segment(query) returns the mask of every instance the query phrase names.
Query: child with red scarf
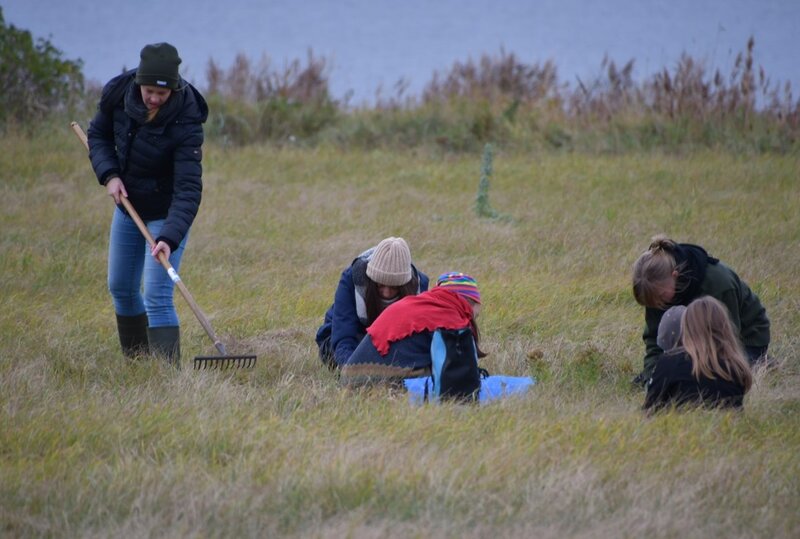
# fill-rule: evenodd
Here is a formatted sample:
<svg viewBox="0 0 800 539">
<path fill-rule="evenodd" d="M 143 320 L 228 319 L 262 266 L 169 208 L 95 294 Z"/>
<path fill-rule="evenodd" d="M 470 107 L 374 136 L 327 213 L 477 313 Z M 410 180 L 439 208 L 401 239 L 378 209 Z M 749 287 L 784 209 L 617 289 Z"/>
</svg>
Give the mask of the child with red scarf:
<svg viewBox="0 0 800 539">
<path fill-rule="evenodd" d="M 386 308 L 367 330 L 367 334 L 341 369 L 341 383 L 347 386 L 356 386 L 380 382 L 401 383 L 403 379 L 430 374 L 431 362 L 431 346 L 434 330 L 447 329 L 455 330 L 469 328 L 474 338 L 479 357 L 485 356 L 478 346 L 479 334 L 476 319 L 481 307 L 481 297 L 475 280 L 468 275 L 458 272 L 450 272 L 439 276 L 435 288 L 415 296 L 408 296 Z"/>
</svg>

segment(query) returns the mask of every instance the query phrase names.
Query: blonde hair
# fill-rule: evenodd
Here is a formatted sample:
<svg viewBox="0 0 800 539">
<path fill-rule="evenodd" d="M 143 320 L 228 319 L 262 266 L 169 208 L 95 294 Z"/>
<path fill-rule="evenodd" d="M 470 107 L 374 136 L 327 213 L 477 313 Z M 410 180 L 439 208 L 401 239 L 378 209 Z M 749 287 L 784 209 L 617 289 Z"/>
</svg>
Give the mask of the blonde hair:
<svg viewBox="0 0 800 539">
<path fill-rule="evenodd" d="M 702 377 L 713 379 L 718 377 L 731 382 L 741 383 L 747 392 L 752 384 L 752 376 L 748 362 L 726 308 L 720 301 L 710 296 L 703 296 L 690 303 L 685 312 L 681 322 L 681 329 L 684 348 L 692 361 L 692 373 L 698 380 Z"/>
<path fill-rule="evenodd" d="M 676 269 L 679 273 L 682 268 L 677 265 L 673 252 L 678 248 L 676 243 L 665 235 L 660 234 L 653 237 L 648 250 L 641 254 L 634 264 L 632 282 L 633 294 L 637 302 L 641 305 L 648 307 L 664 309 L 667 305 L 661 299 L 660 294 L 663 284 Z"/>
</svg>

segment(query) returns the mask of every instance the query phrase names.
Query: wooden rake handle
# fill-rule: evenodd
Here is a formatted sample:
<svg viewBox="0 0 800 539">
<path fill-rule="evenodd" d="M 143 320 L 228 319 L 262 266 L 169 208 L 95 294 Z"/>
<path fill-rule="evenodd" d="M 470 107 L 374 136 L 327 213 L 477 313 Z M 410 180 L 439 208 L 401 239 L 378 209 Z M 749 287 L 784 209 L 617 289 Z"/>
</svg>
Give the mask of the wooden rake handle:
<svg viewBox="0 0 800 539">
<path fill-rule="evenodd" d="M 158 259 L 167 272 L 169 276 L 184 298 L 220 354 L 227 355 L 224 344 L 217 337 L 207 317 L 200 308 L 172 265 L 164 252 L 160 251 L 158 254 Z M 151 247 L 155 246 L 155 241 L 141 218 L 134 208 L 130 201 L 126 197 L 120 196 L 121 203 L 127 212 L 135 222 L 139 230 Z M 73 131 L 83 144 L 88 152 L 89 148 L 87 136 L 78 123 L 73 121 L 70 125 Z"/>
</svg>

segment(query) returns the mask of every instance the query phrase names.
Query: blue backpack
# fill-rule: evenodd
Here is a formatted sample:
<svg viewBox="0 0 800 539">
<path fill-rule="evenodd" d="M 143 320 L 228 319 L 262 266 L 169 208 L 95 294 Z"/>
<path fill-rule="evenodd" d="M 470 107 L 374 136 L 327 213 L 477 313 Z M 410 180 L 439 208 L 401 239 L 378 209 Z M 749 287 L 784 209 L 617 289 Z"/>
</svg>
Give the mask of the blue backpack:
<svg viewBox="0 0 800 539">
<path fill-rule="evenodd" d="M 426 383 L 424 400 L 451 400 L 461 402 L 477 402 L 481 385 L 482 370 L 478 367 L 477 352 L 471 328 L 464 328 L 459 330 L 438 329 L 434 332 L 431 345 L 431 355 L 432 363 L 431 372 L 432 386 L 430 391 Z"/>
</svg>

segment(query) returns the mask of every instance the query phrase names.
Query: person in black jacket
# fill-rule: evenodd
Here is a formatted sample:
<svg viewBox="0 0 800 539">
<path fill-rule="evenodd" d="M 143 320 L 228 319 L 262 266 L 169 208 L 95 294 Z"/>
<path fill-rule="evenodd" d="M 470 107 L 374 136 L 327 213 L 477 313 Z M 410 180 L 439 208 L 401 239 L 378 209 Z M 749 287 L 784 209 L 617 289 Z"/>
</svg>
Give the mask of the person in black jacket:
<svg viewBox="0 0 800 539">
<path fill-rule="evenodd" d="M 638 258 L 633 267 L 633 293 L 637 302 L 645 307 L 645 328 L 642 336 L 646 347 L 642 372 L 633 382 L 643 385 L 652 373 L 656 357 L 664 351 L 656 343 L 658 327 L 665 310 L 674 305 L 687 305 L 693 300 L 703 295 L 709 295 L 719 300 L 725 305 L 752 365 L 766 360 L 770 336 L 770 323 L 765 310 L 758 297 L 734 271 L 697 245 L 677 243 L 663 235 L 654 236 L 648 249 Z"/>
<path fill-rule="evenodd" d="M 177 271 L 190 229 L 201 202 L 203 125 L 208 115 L 208 107 L 200 92 L 180 77 L 178 68 L 181 60 L 175 47 L 167 43 L 148 44 L 141 50 L 139 67 L 111 79 L 104 87 L 97 111 L 88 129 L 89 155 L 97 179 L 117 205 L 111 223 L 108 265 L 108 287 L 113 299 L 120 341 L 125 357 L 133 357 L 148 352 L 166 359 L 176 366 L 180 365 L 179 322 L 173 301 L 173 281 L 157 260 L 158 254 L 163 252 Z M 151 250 L 133 221 L 120 204 L 121 197 L 127 197 L 156 240 Z"/>
<path fill-rule="evenodd" d="M 659 345 L 667 350 L 656 359 L 654 370 L 646 385 L 646 396 L 643 409 L 650 413 L 669 407 L 701 406 L 715 408 L 742 408 L 744 396 L 752 385 L 752 376 L 748 360 L 729 317 L 728 311 L 723 303 L 710 296 L 704 296 L 691 302 L 685 309 L 681 306 L 671 308 L 665 314 L 659 327 Z"/>
</svg>

